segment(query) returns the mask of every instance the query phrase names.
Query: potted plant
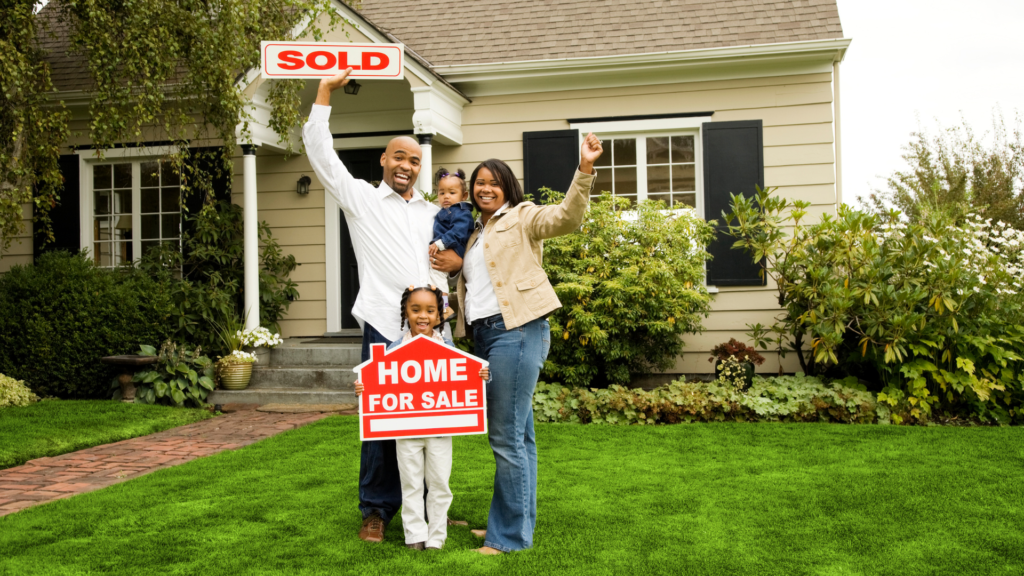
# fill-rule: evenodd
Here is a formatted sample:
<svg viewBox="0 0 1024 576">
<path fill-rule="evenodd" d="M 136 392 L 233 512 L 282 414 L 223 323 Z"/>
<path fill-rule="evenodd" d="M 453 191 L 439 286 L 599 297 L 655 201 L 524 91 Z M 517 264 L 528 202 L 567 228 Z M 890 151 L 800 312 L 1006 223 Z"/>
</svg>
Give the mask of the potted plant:
<svg viewBox="0 0 1024 576">
<path fill-rule="evenodd" d="M 247 387 L 251 378 L 253 364 L 257 362 L 257 354 L 242 350 L 245 340 L 241 322 L 235 317 L 229 316 L 224 325 L 217 325 L 219 337 L 227 354 L 219 358 L 216 364 L 216 372 L 222 388 L 229 390 L 241 390 Z"/>
<path fill-rule="evenodd" d="M 269 358 L 269 349 L 280 345 L 283 341 L 278 333 L 271 333 L 269 329 L 264 327 L 258 327 L 253 329 L 242 331 L 241 336 L 242 344 L 246 352 L 253 354 L 257 357 L 257 361 L 267 361 Z"/>
<path fill-rule="evenodd" d="M 733 338 L 714 347 L 711 351 L 712 355 L 708 360 L 715 364 L 715 376 L 721 376 L 725 368 L 730 364 L 736 364 L 742 372 L 744 387 L 749 387 L 752 383 L 755 372 L 755 366 L 760 366 L 766 360 L 755 349 Z M 729 369 L 730 374 L 736 369 Z"/>
</svg>

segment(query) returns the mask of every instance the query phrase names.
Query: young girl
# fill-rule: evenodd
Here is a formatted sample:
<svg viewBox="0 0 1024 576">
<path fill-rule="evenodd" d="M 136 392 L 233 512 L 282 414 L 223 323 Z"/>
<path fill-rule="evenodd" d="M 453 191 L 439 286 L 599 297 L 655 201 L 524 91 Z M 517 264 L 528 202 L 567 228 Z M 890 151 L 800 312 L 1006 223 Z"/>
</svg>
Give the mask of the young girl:
<svg viewBox="0 0 1024 576">
<path fill-rule="evenodd" d="M 433 229 L 433 239 L 428 249 L 431 258 L 439 251 L 449 249 L 454 250 L 460 257 L 464 257 L 466 245 L 475 225 L 471 205 L 468 201 L 468 193 L 465 178 L 465 173 L 461 168 L 452 173 L 442 167 L 437 172 L 435 176 L 438 198 L 441 208 L 435 217 Z M 453 312 L 448 305 L 448 278 L 444 272 L 431 269 L 431 280 L 444 291 L 443 295 L 444 301 L 443 318 L 446 322 L 452 319 Z"/>
<path fill-rule="evenodd" d="M 452 462 L 452 440 L 450 436 L 422 438 L 396 439 L 396 451 L 401 479 L 403 503 L 401 512 L 407 547 L 418 550 L 442 548 L 447 536 L 447 514 L 453 496 L 448 485 Z M 451 346 L 452 342 L 435 329 L 442 323 L 441 312 L 443 306 L 442 291 L 434 286 L 417 288 L 411 285 L 403 294 L 401 302 L 402 327 L 408 329 L 401 338 L 389 346 L 388 351 L 419 335 L 424 335 Z M 360 395 L 363 390 L 363 383 L 356 381 L 355 394 Z M 489 379 L 489 371 L 485 366 L 479 376 L 485 380 Z M 425 507 L 423 493 L 425 483 L 427 491 Z"/>
</svg>

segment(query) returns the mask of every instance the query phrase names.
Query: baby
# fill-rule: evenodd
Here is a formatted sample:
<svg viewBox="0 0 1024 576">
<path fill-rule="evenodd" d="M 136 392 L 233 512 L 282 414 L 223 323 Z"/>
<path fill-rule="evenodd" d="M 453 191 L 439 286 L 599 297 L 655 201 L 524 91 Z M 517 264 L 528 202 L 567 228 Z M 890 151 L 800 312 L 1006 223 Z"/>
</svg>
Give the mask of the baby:
<svg viewBox="0 0 1024 576">
<path fill-rule="evenodd" d="M 475 224 L 472 214 L 472 206 L 467 200 L 468 196 L 464 170 L 460 169 L 451 174 L 446 168 L 440 168 L 435 175 L 438 198 L 441 208 L 435 217 L 433 229 L 433 239 L 429 247 L 429 256 L 433 257 L 437 252 L 450 249 L 455 251 L 460 257 L 464 257 L 467 242 L 474 229 Z M 431 269 L 432 282 L 437 286 L 444 288 L 448 286 L 447 275 L 443 272 Z M 448 293 L 444 290 L 443 298 L 445 307 L 443 318 L 446 323 L 455 314 L 449 306 Z"/>
</svg>

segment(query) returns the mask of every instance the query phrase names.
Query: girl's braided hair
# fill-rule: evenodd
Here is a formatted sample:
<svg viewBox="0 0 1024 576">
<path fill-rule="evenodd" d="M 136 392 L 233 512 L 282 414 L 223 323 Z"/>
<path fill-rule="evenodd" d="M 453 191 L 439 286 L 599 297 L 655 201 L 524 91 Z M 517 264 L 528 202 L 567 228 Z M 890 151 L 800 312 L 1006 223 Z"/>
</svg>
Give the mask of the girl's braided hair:
<svg viewBox="0 0 1024 576">
<path fill-rule="evenodd" d="M 411 285 L 403 292 L 400 305 L 401 309 L 401 329 L 404 330 L 408 320 L 406 309 L 407 303 L 412 294 L 422 291 L 432 292 L 436 297 L 439 322 L 438 326 L 432 328 L 440 327 L 443 334 L 444 318 L 444 304 L 443 293 L 438 287 L 431 285 L 429 286 L 415 287 Z"/>
</svg>

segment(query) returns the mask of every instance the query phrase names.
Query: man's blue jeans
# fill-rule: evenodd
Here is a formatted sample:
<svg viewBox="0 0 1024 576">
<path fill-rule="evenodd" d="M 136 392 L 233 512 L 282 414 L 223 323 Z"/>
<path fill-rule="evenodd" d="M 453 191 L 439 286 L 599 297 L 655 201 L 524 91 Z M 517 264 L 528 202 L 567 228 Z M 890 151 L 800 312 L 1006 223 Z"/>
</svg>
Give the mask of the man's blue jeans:
<svg viewBox="0 0 1024 576">
<path fill-rule="evenodd" d="M 496 462 L 494 489 L 489 515 L 485 545 L 506 552 L 531 548 L 536 520 L 537 458 L 534 429 L 532 400 L 539 374 L 550 349 L 550 328 L 546 319 L 538 319 L 511 330 L 506 330 L 501 315 L 474 322 L 473 335 L 476 355 L 488 361 L 491 377 L 487 385 L 487 403 L 489 439 Z"/>
<path fill-rule="evenodd" d="M 362 441 L 359 480 L 359 508 L 365 520 L 374 510 L 379 513 L 385 524 L 398 514 L 402 501 L 401 481 L 397 461 L 395 440 Z M 374 343 L 391 344 L 381 334 L 368 323 L 364 323 L 362 346 L 362 362 L 368 360 L 371 355 L 370 345 Z"/>
</svg>

